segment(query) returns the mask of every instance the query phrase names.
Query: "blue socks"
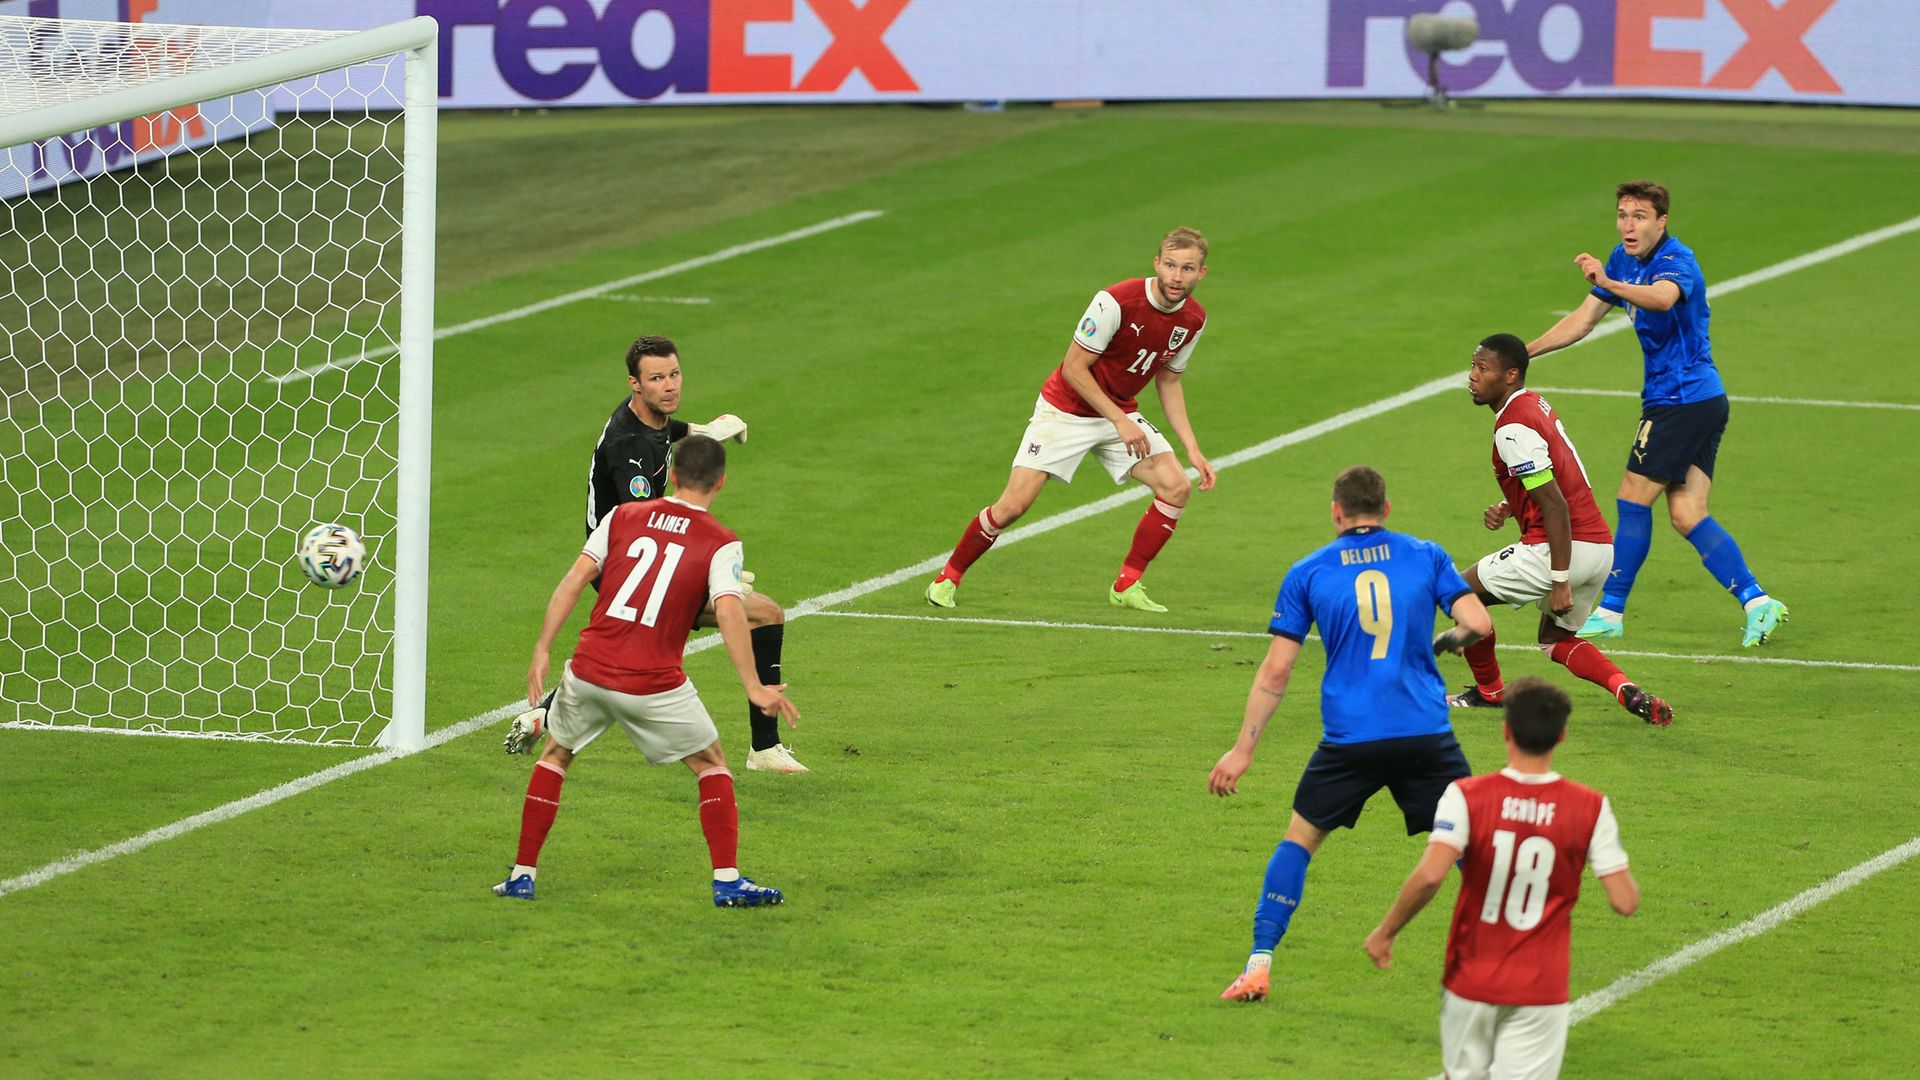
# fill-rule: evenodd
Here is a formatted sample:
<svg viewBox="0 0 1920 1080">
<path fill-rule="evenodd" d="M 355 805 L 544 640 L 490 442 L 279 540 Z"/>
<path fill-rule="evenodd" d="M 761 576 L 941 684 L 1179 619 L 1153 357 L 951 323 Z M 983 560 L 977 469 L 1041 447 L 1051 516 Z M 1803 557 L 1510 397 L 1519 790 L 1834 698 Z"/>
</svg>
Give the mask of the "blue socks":
<svg viewBox="0 0 1920 1080">
<path fill-rule="evenodd" d="M 1616 500 L 1618 519 L 1614 540 L 1614 563 L 1599 606 L 1609 611 L 1624 614 L 1628 596 L 1650 550 L 1652 530 L 1652 512 L 1650 507 L 1624 500 Z"/>
<path fill-rule="evenodd" d="M 1290 840 L 1286 840 L 1279 844 L 1269 862 L 1254 919 L 1254 953 L 1271 953 L 1286 931 L 1291 918 L 1301 900 L 1310 854 L 1304 847 Z"/>
<path fill-rule="evenodd" d="M 1687 539 L 1698 551 L 1703 564 L 1721 586 L 1725 588 L 1744 606 L 1756 598 L 1766 595 L 1749 569 L 1735 539 L 1710 516 L 1705 518 L 1688 534 Z"/>
</svg>

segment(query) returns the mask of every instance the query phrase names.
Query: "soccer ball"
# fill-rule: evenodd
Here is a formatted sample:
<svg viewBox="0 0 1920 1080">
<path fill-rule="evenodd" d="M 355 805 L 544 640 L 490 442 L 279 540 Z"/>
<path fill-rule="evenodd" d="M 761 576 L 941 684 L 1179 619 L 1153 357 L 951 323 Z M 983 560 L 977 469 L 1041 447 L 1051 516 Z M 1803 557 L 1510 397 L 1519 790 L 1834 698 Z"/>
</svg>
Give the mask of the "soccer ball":
<svg viewBox="0 0 1920 1080">
<path fill-rule="evenodd" d="M 305 535 L 298 546 L 298 562 L 303 573 L 314 583 L 327 588 L 338 588 L 356 579 L 364 568 L 366 560 L 365 544 L 353 529 L 341 524 L 322 524 L 311 529 Z"/>
</svg>

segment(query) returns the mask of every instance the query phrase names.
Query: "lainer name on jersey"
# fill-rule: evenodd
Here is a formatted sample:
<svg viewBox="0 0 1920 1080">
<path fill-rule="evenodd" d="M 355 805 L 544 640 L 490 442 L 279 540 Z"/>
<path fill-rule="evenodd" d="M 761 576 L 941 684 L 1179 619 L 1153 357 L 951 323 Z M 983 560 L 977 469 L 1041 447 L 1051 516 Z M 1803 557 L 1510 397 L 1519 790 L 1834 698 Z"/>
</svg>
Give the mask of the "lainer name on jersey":
<svg viewBox="0 0 1920 1080">
<path fill-rule="evenodd" d="M 1340 552 L 1342 565 L 1357 565 L 1388 561 L 1391 553 L 1388 544 L 1381 544 L 1362 548 L 1344 550 Z"/>
<path fill-rule="evenodd" d="M 1500 816 L 1504 820 L 1516 821 L 1539 826 L 1551 825 L 1557 804 L 1553 802 L 1542 802 L 1533 798 L 1504 797 Z"/>
<path fill-rule="evenodd" d="M 690 526 L 690 519 L 684 516 L 670 514 L 659 511 L 652 511 L 646 524 L 649 529 L 683 535 L 687 533 Z"/>
</svg>

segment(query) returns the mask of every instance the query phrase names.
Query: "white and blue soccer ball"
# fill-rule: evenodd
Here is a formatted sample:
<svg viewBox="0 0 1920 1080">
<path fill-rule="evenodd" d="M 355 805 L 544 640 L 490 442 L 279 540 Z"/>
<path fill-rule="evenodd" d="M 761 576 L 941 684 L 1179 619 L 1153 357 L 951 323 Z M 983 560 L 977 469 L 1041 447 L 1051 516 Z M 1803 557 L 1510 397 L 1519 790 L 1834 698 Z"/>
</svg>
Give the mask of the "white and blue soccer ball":
<svg viewBox="0 0 1920 1080">
<path fill-rule="evenodd" d="M 303 573 L 315 584 L 328 588 L 338 588 L 355 580 L 363 570 L 366 562 L 365 544 L 353 529 L 341 524 L 328 523 L 315 526 L 305 534 L 298 547 L 298 562 Z"/>
</svg>

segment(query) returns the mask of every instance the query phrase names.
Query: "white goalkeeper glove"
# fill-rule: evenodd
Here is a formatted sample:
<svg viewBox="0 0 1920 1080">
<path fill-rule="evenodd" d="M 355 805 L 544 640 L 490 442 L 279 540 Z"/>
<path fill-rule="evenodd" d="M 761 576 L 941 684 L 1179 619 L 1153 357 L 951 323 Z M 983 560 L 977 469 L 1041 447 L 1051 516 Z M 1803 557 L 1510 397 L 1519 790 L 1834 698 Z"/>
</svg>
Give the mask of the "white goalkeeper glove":
<svg viewBox="0 0 1920 1080">
<path fill-rule="evenodd" d="M 718 441 L 731 440 L 743 444 L 748 440 L 748 424 L 743 420 L 734 414 L 721 414 L 708 424 L 693 424 L 689 426 L 690 433 L 707 436 Z"/>
<path fill-rule="evenodd" d="M 738 578 L 743 588 L 742 597 L 752 595 L 754 591 L 753 584 L 755 580 L 754 572 L 743 570 L 739 571 Z"/>
<path fill-rule="evenodd" d="M 503 743 L 506 754 L 523 754 L 529 752 L 535 743 L 545 732 L 546 708 L 535 708 L 519 715 L 512 722 Z"/>
</svg>

